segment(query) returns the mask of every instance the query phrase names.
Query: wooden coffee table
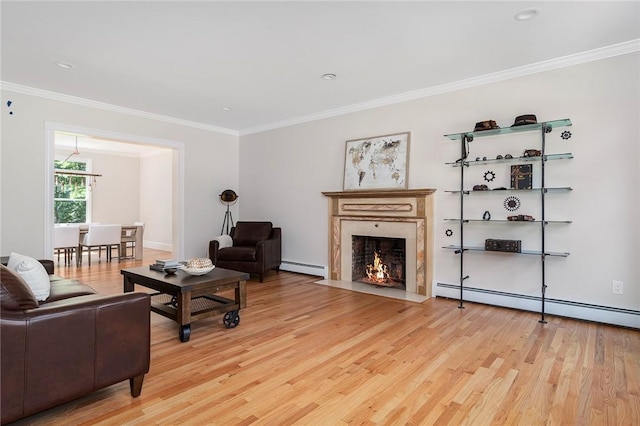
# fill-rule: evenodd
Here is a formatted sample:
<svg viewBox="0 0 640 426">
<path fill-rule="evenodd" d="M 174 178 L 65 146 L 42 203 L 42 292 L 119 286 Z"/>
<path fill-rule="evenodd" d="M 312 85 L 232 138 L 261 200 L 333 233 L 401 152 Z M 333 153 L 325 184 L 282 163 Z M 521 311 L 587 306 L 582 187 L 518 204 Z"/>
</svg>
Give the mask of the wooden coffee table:
<svg viewBox="0 0 640 426">
<path fill-rule="evenodd" d="M 192 276 L 183 271 L 179 270 L 174 274 L 168 274 L 152 270 L 147 266 L 123 269 L 121 273 L 124 277 L 124 292 L 133 292 L 135 284 L 158 291 L 151 295 L 151 311 L 160 314 L 177 322 L 179 327 L 179 337 L 182 342 L 187 342 L 190 337 L 192 320 L 209 317 L 219 313 L 225 313 L 223 320 L 224 325 L 228 328 L 236 327 L 240 321 L 239 310 L 246 307 L 246 282 L 250 276 L 246 273 L 220 268 L 216 268 L 203 276 Z M 235 289 L 235 300 L 218 296 L 214 294 L 227 289 Z"/>
</svg>

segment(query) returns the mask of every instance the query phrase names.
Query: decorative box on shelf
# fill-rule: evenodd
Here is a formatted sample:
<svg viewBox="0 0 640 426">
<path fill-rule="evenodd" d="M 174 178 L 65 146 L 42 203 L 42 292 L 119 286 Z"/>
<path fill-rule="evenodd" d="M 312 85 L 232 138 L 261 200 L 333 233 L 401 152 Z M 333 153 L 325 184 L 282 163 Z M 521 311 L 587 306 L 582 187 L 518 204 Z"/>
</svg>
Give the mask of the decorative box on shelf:
<svg viewBox="0 0 640 426">
<path fill-rule="evenodd" d="M 511 165 L 511 189 L 532 189 L 532 178 L 533 174 L 532 169 L 532 164 L 521 164 L 517 165 Z"/>
<path fill-rule="evenodd" d="M 521 240 L 513 240 L 491 239 L 485 239 L 485 250 L 490 251 L 497 251 L 506 252 L 521 253 Z"/>
</svg>

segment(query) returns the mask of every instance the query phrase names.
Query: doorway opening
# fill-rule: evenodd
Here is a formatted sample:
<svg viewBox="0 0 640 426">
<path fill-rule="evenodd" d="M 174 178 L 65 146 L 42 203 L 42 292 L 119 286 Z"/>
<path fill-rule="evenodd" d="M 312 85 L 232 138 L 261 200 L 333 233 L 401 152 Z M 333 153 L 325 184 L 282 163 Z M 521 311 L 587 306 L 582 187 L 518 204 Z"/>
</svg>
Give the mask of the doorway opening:
<svg viewBox="0 0 640 426">
<path fill-rule="evenodd" d="M 52 252 L 54 223 L 56 219 L 54 191 L 56 176 L 54 162 L 59 163 L 67 157 L 71 162 L 81 158 L 90 160 L 93 174 L 103 175 L 92 180 L 91 197 L 90 222 L 113 223 L 145 222 L 145 247 L 172 252 L 172 257 L 181 258 L 184 252 L 184 214 L 183 190 L 184 186 L 184 143 L 116 133 L 100 130 L 75 127 L 56 123 L 46 123 L 46 167 L 45 202 L 47 206 L 45 217 L 45 253 Z"/>
</svg>

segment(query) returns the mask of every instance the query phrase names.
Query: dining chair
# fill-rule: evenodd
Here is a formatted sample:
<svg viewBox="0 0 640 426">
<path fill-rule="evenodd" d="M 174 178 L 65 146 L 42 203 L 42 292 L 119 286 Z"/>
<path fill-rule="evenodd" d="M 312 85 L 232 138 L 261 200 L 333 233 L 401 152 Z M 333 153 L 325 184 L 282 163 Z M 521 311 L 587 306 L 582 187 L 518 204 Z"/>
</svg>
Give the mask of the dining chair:
<svg viewBox="0 0 640 426">
<path fill-rule="evenodd" d="M 102 247 L 106 247 L 107 257 L 107 262 L 111 261 L 112 256 L 111 253 L 113 246 L 117 247 L 118 255 L 118 259 L 120 259 L 121 248 L 121 233 L 122 229 L 121 225 L 98 225 L 90 224 L 87 232 L 81 245 L 81 251 L 80 255 L 82 256 L 85 246 L 88 250 L 88 264 L 91 265 L 91 249 L 98 247 L 98 256 L 100 260 Z M 81 258 L 79 262 L 83 262 Z"/>
<path fill-rule="evenodd" d="M 69 264 L 70 265 L 72 261 L 74 252 L 76 255 L 76 265 L 78 265 L 79 260 L 78 251 L 80 230 L 79 226 L 74 224 L 64 225 L 56 224 L 54 227 L 54 250 L 58 257 L 58 263 L 60 260 L 60 252 L 64 253 L 64 261 L 65 265 Z"/>
<path fill-rule="evenodd" d="M 122 236 L 121 240 L 125 252 L 123 258 L 135 258 L 136 242 L 137 237 L 138 237 L 137 233 L 139 230 L 143 233 L 145 222 L 135 222 L 132 224 L 138 228 L 132 229 L 122 229 Z M 127 250 L 130 246 L 132 250 L 132 253 L 130 257 L 127 256 Z"/>
</svg>

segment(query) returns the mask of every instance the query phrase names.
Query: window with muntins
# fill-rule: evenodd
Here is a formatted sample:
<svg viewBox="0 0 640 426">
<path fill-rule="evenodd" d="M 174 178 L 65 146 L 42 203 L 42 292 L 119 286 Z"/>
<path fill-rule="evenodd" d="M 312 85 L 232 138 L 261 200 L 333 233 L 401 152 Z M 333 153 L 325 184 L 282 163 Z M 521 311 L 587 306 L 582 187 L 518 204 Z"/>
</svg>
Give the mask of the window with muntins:
<svg viewBox="0 0 640 426">
<path fill-rule="evenodd" d="M 80 174 L 83 172 L 90 172 L 90 166 L 89 161 L 77 158 L 72 161 L 68 161 L 54 160 L 54 213 L 55 223 L 86 223 L 91 222 L 90 213 L 90 201 L 91 177 Z M 60 172 L 68 172 L 79 171 L 78 175 L 57 173 Z"/>
</svg>

